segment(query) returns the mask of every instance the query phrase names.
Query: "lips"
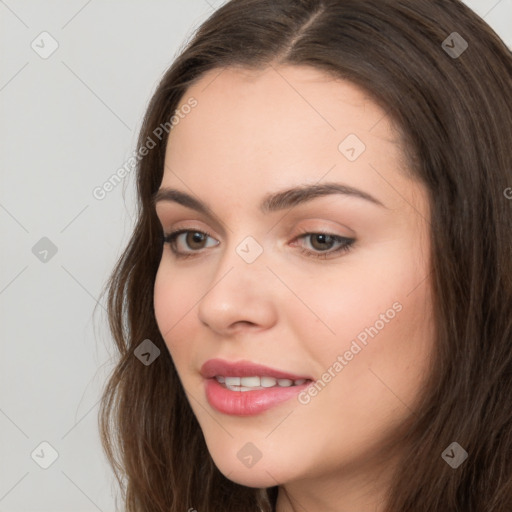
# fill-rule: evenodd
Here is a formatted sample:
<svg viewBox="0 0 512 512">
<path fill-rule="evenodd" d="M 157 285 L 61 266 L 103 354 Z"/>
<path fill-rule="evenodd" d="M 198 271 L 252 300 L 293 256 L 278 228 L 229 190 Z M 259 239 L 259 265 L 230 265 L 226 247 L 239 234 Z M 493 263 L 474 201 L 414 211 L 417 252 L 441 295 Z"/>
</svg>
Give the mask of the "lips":
<svg viewBox="0 0 512 512">
<path fill-rule="evenodd" d="M 204 392 L 207 400 L 211 407 L 221 413 L 233 416 L 248 416 L 260 414 L 290 400 L 312 383 L 310 376 L 295 374 L 246 361 L 231 362 L 220 359 L 211 359 L 204 363 L 200 370 L 204 380 Z M 280 379 L 286 379 L 286 388 L 280 385 L 253 389 L 237 386 L 228 386 L 220 381 L 230 377 L 235 379 L 229 379 L 237 382 L 239 378 L 257 377 L 265 379 L 268 385 L 267 378 Z"/>
<path fill-rule="evenodd" d="M 243 360 L 235 363 L 220 359 L 210 359 L 202 365 L 200 373 L 205 379 L 213 378 L 217 376 L 230 377 L 249 377 L 253 376 L 270 377 L 277 379 L 288 379 L 293 381 L 303 379 L 312 381 L 312 377 L 305 375 L 294 374 L 286 371 L 280 370 Z"/>
</svg>

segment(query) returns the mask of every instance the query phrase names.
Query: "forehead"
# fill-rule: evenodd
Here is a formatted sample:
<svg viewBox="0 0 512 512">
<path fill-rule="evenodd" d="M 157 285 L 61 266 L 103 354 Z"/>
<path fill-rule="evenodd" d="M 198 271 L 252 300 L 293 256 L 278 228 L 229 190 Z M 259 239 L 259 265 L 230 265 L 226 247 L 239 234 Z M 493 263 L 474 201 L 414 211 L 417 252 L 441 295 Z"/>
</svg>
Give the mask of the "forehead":
<svg viewBox="0 0 512 512">
<path fill-rule="evenodd" d="M 365 91 L 350 81 L 341 79 L 309 66 L 270 66 L 258 70 L 236 67 L 231 67 L 211 70 L 205 74 L 187 90 L 179 105 L 178 111 L 191 96 L 200 99 L 202 114 L 206 116 L 212 113 L 216 114 L 221 105 L 226 117 L 233 115 L 242 120 L 245 114 L 258 117 L 256 112 L 260 111 L 267 116 L 269 122 L 283 116 L 302 118 L 312 123 L 312 127 L 319 125 L 334 131 L 341 130 L 345 125 L 372 131 L 374 136 L 381 137 L 393 142 L 394 136 L 390 137 L 390 123 L 379 123 L 387 114 Z"/>
<path fill-rule="evenodd" d="M 278 188 L 306 181 L 318 182 L 327 172 L 330 180 L 341 180 L 354 186 L 371 185 L 382 187 L 382 179 L 369 164 L 375 164 L 391 168 L 396 172 L 403 162 L 398 143 L 398 134 L 384 111 L 362 90 L 350 82 L 335 78 L 314 68 L 293 66 L 270 66 L 262 70 L 251 70 L 243 68 L 212 69 L 186 91 L 177 109 L 186 113 L 172 130 L 168 140 L 162 186 L 183 185 L 183 179 L 194 191 L 207 193 L 215 186 L 225 191 L 246 189 Z M 361 153 L 356 160 L 349 160 L 344 152 L 348 143 Z M 198 102 L 194 109 L 182 109 L 193 98 Z"/>
</svg>

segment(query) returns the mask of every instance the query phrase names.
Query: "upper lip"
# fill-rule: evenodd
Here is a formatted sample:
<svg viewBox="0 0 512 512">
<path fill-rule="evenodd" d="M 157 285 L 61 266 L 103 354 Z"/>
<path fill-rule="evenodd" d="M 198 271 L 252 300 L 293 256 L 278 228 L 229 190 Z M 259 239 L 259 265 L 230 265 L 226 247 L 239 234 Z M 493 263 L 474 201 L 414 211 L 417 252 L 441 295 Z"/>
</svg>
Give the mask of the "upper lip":
<svg viewBox="0 0 512 512">
<path fill-rule="evenodd" d="M 248 377 L 251 376 L 264 376 L 273 377 L 277 379 L 284 379 L 297 380 L 301 379 L 312 380 L 311 377 L 305 376 L 295 375 L 287 371 L 279 370 L 244 360 L 232 362 L 216 358 L 206 361 L 201 368 L 201 375 L 205 378 L 212 378 L 218 376 Z"/>
</svg>

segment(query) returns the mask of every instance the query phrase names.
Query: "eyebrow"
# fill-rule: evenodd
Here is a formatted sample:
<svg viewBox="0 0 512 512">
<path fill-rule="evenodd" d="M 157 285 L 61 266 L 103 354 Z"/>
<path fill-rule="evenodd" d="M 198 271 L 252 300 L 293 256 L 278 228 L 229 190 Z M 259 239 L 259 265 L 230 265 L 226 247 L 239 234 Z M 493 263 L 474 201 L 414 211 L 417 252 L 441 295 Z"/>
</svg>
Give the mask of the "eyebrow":
<svg viewBox="0 0 512 512">
<path fill-rule="evenodd" d="M 368 193 L 350 186 L 338 183 L 323 183 L 325 184 L 304 185 L 266 195 L 260 205 L 260 211 L 265 214 L 291 208 L 310 201 L 316 198 L 336 194 L 340 194 L 346 196 L 365 200 L 381 207 L 386 208 L 383 203 Z M 175 189 L 167 188 L 161 188 L 152 196 L 152 203 L 155 207 L 157 203 L 164 201 L 171 202 L 175 202 L 205 215 L 210 216 L 211 209 L 209 205 L 184 192 Z"/>
</svg>

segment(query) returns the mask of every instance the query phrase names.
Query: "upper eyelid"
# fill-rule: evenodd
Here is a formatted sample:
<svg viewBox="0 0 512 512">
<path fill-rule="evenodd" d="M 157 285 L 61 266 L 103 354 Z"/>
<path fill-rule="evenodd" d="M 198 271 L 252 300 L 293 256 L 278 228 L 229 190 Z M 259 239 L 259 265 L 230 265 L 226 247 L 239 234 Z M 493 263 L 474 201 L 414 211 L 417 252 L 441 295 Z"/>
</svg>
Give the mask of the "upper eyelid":
<svg viewBox="0 0 512 512">
<path fill-rule="evenodd" d="M 327 227 L 318 229 L 312 229 L 306 232 L 308 233 L 326 233 L 347 238 L 355 237 L 356 235 L 354 230 L 345 225 L 335 222 L 340 227 L 336 228 Z M 203 228 L 194 226 L 190 227 L 186 226 L 181 226 L 179 227 L 175 227 L 168 229 L 166 234 L 181 230 L 193 230 L 205 232 L 206 231 L 217 231 L 216 229 L 211 227 Z M 190 219 L 186 221 L 171 221 L 167 219 L 162 219 L 156 214 L 158 222 L 163 230 L 166 231 L 165 226 L 167 224 L 179 224 L 182 222 L 196 222 L 202 223 L 201 219 Z M 326 222 L 328 219 L 317 219 L 309 218 L 307 219 L 302 219 L 295 224 L 305 222 Z M 352 233 L 345 235 L 336 235 L 335 231 L 340 228 L 347 230 Z M 221 231 L 220 236 L 224 235 Z"/>
</svg>

